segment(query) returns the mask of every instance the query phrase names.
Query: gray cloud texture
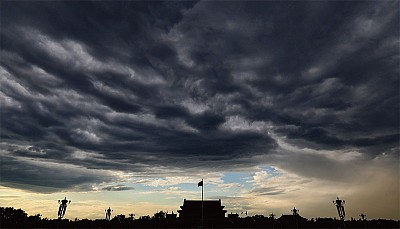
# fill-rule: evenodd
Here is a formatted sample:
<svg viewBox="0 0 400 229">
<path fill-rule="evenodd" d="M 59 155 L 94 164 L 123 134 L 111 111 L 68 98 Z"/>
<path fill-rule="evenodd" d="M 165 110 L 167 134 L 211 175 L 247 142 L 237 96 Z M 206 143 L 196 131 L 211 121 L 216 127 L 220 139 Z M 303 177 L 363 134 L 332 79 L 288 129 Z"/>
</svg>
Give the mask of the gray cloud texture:
<svg viewBox="0 0 400 229">
<path fill-rule="evenodd" d="M 119 191 L 132 190 L 135 188 L 125 186 L 123 185 L 118 185 L 114 186 L 109 186 L 102 188 L 102 190 L 111 191 Z"/>
<path fill-rule="evenodd" d="M 278 138 L 299 148 L 344 152 L 357 151 L 366 163 L 383 154 L 398 160 L 399 126 L 399 54 L 398 1 L 364 2 L 183 2 L 7 2 L 2 3 L 0 87 L 2 159 L 1 174 L 2 185 L 37 191 L 78 187 L 85 184 L 109 181 L 108 175 L 103 177 L 93 171 L 114 170 L 145 174 L 161 174 L 169 168 L 214 170 L 257 165 L 253 157 L 264 157 L 268 161 L 308 175 L 320 170 L 321 162 L 328 160 L 329 168 L 341 164 L 325 157 L 306 155 L 304 168 L 298 164 L 303 158 L 301 153 L 296 154 L 296 160 L 282 157 Z M 47 161 L 56 164 L 73 165 L 86 171 L 80 175 L 75 168 L 45 167 Z M 261 195 L 276 195 L 280 190 L 259 190 Z M 125 187 L 110 187 L 104 188 L 113 192 Z"/>
</svg>

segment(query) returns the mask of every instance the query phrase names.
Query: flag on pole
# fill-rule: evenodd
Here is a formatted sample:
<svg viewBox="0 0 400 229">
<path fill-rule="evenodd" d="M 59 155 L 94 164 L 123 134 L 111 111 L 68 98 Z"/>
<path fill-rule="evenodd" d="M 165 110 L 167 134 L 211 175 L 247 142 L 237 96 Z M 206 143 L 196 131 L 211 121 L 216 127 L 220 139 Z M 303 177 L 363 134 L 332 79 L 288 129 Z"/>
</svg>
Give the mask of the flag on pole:
<svg viewBox="0 0 400 229">
<path fill-rule="evenodd" d="M 204 228 L 204 207 L 203 203 L 204 193 L 204 188 L 203 179 L 199 182 L 198 183 L 198 187 L 200 186 L 202 187 L 201 200 L 201 219 L 202 227 L 200 228 Z"/>
</svg>

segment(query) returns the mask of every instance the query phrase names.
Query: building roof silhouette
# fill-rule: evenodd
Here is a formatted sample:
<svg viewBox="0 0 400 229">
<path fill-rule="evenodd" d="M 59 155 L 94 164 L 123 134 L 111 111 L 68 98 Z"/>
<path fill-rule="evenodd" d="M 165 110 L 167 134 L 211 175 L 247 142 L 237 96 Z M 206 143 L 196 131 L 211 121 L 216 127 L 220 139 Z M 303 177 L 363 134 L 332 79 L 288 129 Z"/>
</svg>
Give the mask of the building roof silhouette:
<svg viewBox="0 0 400 229">
<path fill-rule="evenodd" d="M 307 219 L 299 215 L 283 215 L 282 213 L 281 217 L 280 217 L 276 220 L 281 221 L 306 221 Z"/>
<path fill-rule="evenodd" d="M 166 213 L 166 218 L 169 219 L 176 219 L 177 218 L 177 214 L 173 212 L 171 213 Z"/>
<path fill-rule="evenodd" d="M 239 214 L 235 213 L 232 213 L 232 212 L 228 214 L 228 218 L 231 219 L 238 219 L 239 218 Z"/>
<path fill-rule="evenodd" d="M 203 204 L 201 200 L 187 200 L 185 198 L 182 206 L 180 206 L 181 210 L 178 210 L 179 216 L 180 218 L 185 219 L 201 219 L 202 213 L 202 203 L 203 205 L 203 217 L 205 220 L 210 219 L 218 219 L 225 218 L 225 214 L 227 211 L 222 209 L 225 207 L 221 205 L 221 200 L 205 200 L 204 199 Z"/>
</svg>

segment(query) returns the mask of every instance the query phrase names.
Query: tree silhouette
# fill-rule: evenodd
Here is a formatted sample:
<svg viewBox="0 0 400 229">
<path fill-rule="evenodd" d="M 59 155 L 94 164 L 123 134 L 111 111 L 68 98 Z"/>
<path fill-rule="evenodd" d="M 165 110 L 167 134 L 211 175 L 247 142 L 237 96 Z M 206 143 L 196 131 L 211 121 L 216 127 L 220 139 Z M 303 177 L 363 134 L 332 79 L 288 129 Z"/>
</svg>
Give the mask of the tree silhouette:
<svg viewBox="0 0 400 229">
<path fill-rule="evenodd" d="M 166 212 L 162 211 L 158 211 L 160 212 L 155 213 L 153 217 L 153 219 L 165 219 L 166 217 Z"/>
</svg>

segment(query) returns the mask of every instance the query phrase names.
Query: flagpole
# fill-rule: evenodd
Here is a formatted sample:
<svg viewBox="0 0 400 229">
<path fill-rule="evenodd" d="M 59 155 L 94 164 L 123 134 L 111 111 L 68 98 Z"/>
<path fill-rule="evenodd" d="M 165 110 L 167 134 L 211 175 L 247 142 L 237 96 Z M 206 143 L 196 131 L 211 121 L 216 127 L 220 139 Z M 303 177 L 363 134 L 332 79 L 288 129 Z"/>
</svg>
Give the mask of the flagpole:
<svg viewBox="0 0 400 229">
<path fill-rule="evenodd" d="M 202 182 L 202 228 L 204 228 L 204 217 L 203 219 L 204 215 L 203 201 L 204 191 L 204 185 L 203 178 L 201 182 Z"/>
</svg>

